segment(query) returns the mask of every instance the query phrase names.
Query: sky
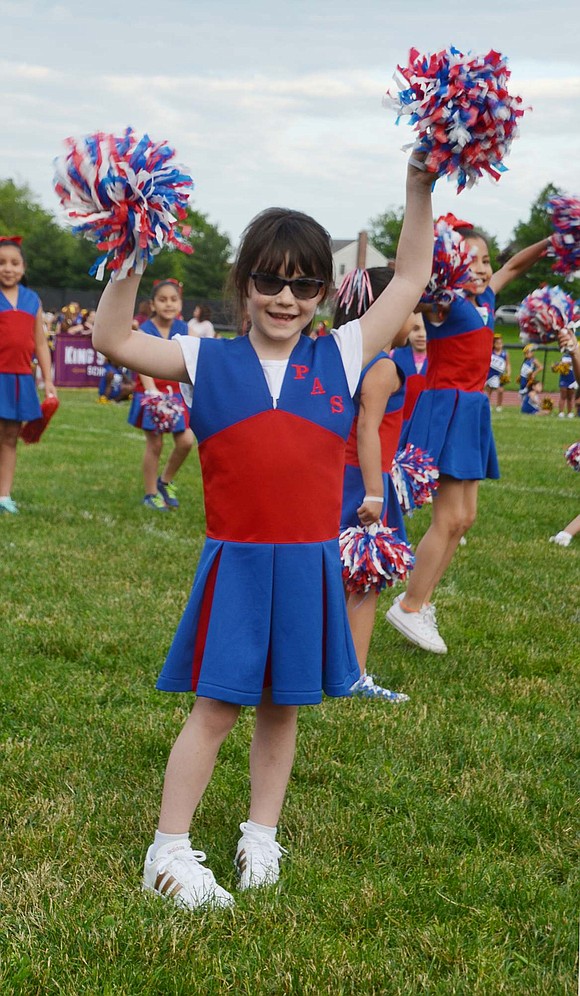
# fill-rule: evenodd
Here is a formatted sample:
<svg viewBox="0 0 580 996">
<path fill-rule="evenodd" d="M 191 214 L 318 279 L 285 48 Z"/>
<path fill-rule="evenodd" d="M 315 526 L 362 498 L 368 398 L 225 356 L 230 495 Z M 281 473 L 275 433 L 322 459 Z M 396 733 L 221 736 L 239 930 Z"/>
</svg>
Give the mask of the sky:
<svg viewBox="0 0 580 996">
<path fill-rule="evenodd" d="M 509 91 L 522 96 L 527 110 L 506 164 L 510 169 L 497 184 L 486 178 L 458 196 L 453 183 L 440 179 L 434 193 L 434 214 L 452 211 L 482 227 L 505 245 L 518 221 L 527 219 L 532 202 L 549 181 L 568 193 L 580 194 L 580 6 L 576 0 L 492 0 L 488 3 L 381 0 L 293 0 L 287 3 L 264 0 L 142 0 L 141 4 L 102 0 L 98 4 L 28 0 L 0 0 L 0 69 L 4 86 L 0 109 L 0 178 L 28 184 L 43 206 L 58 215 L 59 205 L 52 189 L 52 162 L 63 150 L 63 139 L 100 131 L 120 133 L 129 125 L 157 140 L 167 140 L 196 181 L 192 204 L 236 244 L 244 227 L 258 211 L 277 204 L 311 213 L 337 239 L 353 238 L 383 211 L 403 205 L 406 156 L 400 149 L 414 137 L 408 124 L 395 125 L 395 114 L 381 105 L 386 89 L 396 90 L 392 77 L 398 63 L 405 65 L 410 47 L 431 53 L 453 45 L 465 52 L 484 53 L 493 48 L 507 56 L 512 74 Z"/>
</svg>

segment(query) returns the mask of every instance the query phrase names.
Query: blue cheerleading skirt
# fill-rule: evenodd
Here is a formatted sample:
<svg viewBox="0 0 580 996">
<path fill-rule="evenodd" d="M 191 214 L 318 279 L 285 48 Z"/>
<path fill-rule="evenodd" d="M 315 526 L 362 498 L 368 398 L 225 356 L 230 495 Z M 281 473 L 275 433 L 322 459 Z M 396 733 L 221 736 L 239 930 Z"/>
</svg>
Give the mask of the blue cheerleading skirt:
<svg viewBox="0 0 580 996">
<path fill-rule="evenodd" d="M 361 505 L 365 492 L 364 482 L 360 468 L 350 464 L 346 464 L 344 473 L 343 494 L 340 530 L 361 525 L 356 509 Z M 396 532 L 400 541 L 407 542 L 406 531 L 402 511 L 392 479 L 388 473 L 383 472 L 383 493 L 385 497 L 381 518 L 383 524 Z"/>
<path fill-rule="evenodd" d="M 145 431 L 159 432 L 158 428 L 148 412 L 146 407 L 142 406 L 142 402 L 145 397 L 144 392 L 136 392 L 133 396 L 128 416 L 128 422 L 132 425 Z M 180 393 L 173 393 L 173 398 L 181 401 L 183 409 L 183 413 L 178 419 L 172 431 L 173 434 L 185 431 L 187 427 L 185 415 L 185 403 Z"/>
<path fill-rule="evenodd" d="M 469 480 L 496 479 L 500 476 L 494 439 L 492 434 L 489 398 L 482 392 L 470 392 L 450 388 L 424 390 L 418 398 L 411 417 L 401 437 L 401 449 L 409 442 L 428 452 L 432 457 L 440 473 L 459 480 Z"/>
<path fill-rule="evenodd" d="M 35 378 L 33 374 L 20 374 L 0 373 L 0 418 L 22 422 L 32 421 L 42 417 L 42 413 L 35 383 Z"/>
<path fill-rule="evenodd" d="M 345 696 L 360 674 L 346 613 L 338 540 L 295 544 L 241 543 L 207 538 L 203 548 L 192 591 L 156 686 L 165 691 L 195 691 L 197 695 L 248 706 L 260 704 L 264 687 L 271 687 L 272 702 L 282 705 L 316 704 L 322 700 L 322 692 L 334 697 Z"/>
</svg>

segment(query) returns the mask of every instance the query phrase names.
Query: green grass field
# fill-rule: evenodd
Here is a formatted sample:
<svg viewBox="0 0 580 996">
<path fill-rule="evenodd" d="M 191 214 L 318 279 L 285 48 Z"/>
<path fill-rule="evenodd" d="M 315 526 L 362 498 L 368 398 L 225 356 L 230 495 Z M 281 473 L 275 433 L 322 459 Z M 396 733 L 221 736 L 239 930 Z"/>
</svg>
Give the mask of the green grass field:
<svg viewBox="0 0 580 996">
<path fill-rule="evenodd" d="M 580 536 L 565 550 L 547 541 L 580 510 L 579 478 L 563 462 L 563 449 L 580 436 L 580 421 L 522 417 L 515 409 L 493 417 L 503 479 L 482 484 L 479 519 L 444 579 L 437 598 L 441 631 L 451 650 L 443 659 L 411 647 L 383 621 L 391 596 L 383 594 L 368 667 L 382 683 L 408 692 L 412 700 L 399 708 L 368 701 L 330 700 L 301 712 L 296 763 L 281 823 L 280 841 L 289 851 L 279 889 L 240 895 L 234 910 L 187 914 L 140 892 L 142 861 L 156 823 L 165 759 L 191 703 L 191 696 L 156 693 L 154 683 L 188 594 L 202 540 L 203 508 L 197 456 L 182 469 L 179 512 L 160 515 L 140 508 L 142 436 L 126 424 L 127 407 L 96 406 L 94 393 L 61 390 L 61 409 L 38 446 L 20 449 L 14 495 L 22 514 L 0 518 L 0 676 L 0 803 L 3 819 L 0 895 L 0 993 L 4 996 L 143 996 L 327 994 L 558 995 L 576 992 L 578 939 L 578 696 L 580 597 Z M 221 753 L 216 773 L 196 819 L 193 839 L 225 888 L 234 887 L 232 859 L 248 799 L 247 754 L 253 714 L 247 709 Z M 410 520 L 410 536 L 417 542 L 427 526 L 428 509 Z"/>
</svg>

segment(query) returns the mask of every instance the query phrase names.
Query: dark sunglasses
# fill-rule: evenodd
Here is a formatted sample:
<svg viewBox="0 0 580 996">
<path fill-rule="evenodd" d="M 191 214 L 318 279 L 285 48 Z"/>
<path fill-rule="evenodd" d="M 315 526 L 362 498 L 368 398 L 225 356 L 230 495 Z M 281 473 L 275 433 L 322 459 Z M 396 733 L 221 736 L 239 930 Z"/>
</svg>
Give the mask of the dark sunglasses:
<svg viewBox="0 0 580 996">
<path fill-rule="evenodd" d="M 325 285 L 325 281 L 315 278 L 299 277 L 291 279 L 284 278 L 274 274 L 252 272 L 249 276 L 253 279 L 257 292 L 268 296 L 273 296 L 281 292 L 285 286 L 289 286 L 294 298 L 301 300 L 313 299 Z"/>
</svg>

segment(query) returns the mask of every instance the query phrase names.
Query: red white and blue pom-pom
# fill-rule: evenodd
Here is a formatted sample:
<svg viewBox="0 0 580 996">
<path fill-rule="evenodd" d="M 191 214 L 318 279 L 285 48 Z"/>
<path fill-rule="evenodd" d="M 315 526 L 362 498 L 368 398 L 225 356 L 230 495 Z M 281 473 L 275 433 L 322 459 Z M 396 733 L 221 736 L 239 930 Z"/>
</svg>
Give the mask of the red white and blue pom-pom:
<svg viewBox="0 0 580 996">
<path fill-rule="evenodd" d="M 404 514 L 412 514 L 413 510 L 431 501 L 438 485 L 439 471 L 430 455 L 413 444 L 408 443 L 403 450 L 399 450 L 396 454 L 390 472 L 401 508 Z"/>
<path fill-rule="evenodd" d="M 408 544 L 398 539 L 395 531 L 379 523 L 375 523 L 368 527 L 359 526 L 346 528 L 339 536 L 340 553 L 343 566 L 342 575 L 347 592 L 366 593 L 374 589 L 377 593 L 399 581 L 404 581 L 413 567 L 415 558 Z"/>
<path fill-rule="evenodd" d="M 472 279 L 471 264 L 473 253 L 468 244 L 461 235 L 452 228 L 445 217 L 440 217 L 435 224 L 435 234 L 432 275 L 424 293 L 421 298 L 421 302 L 439 305 L 450 305 L 455 298 L 464 296 L 465 285 Z"/>
<path fill-rule="evenodd" d="M 407 66 L 398 66 L 394 78 L 400 91 L 395 97 L 388 91 L 383 102 L 397 111 L 397 124 L 402 116 L 407 116 L 418 137 L 412 145 L 413 152 L 426 152 L 425 164 L 428 170 L 457 181 L 458 192 L 473 185 L 484 173 L 497 180 L 507 168 L 503 164 L 517 131 L 518 122 L 524 113 L 520 96 L 512 96 L 507 89 L 510 75 L 505 57 L 493 50 L 484 55 L 463 54 L 455 47 L 432 54 L 421 55 L 417 49 L 411 49 Z"/>
<path fill-rule="evenodd" d="M 546 286 L 535 289 L 522 301 L 518 315 L 518 320 L 521 333 L 531 342 L 538 343 L 547 343 L 555 340 L 559 332 L 571 327 L 577 320 L 580 314 L 573 298 L 558 286 Z"/>
<path fill-rule="evenodd" d="M 175 397 L 172 393 L 162 394 L 145 394 L 141 402 L 141 406 L 148 414 L 155 426 L 154 431 L 158 433 L 171 433 L 174 429 L 183 413 L 183 406 L 179 398 Z"/>
<path fill-rule="evenodd" d="M 565 458 L 570 467 L 575 471 L 580 472 L 580 440 L 568 447 L 565 453 Z"/>
<path fill-rule="evenodd" d="M 173 162 L 175 151 L 164 142 L 154 142 L 146 135 L 139 139 L 129 127 L 122 136 L 98 133 L 79 139 L 66 139 L 67 152 L 55 161 L 55 190 L 69 219 L 74 222 L 73 231 L 82 234 L 104 251 L 91 268 L 90 273 L 102 280 L 106 269 L 112 271 L 113 277 L 124 278 L 131 271 L 140 274 L 164 246 L 171 246 L 190 254 L 193 250 L 182 232 L 178 231 L 177 222 L 185 218 L 187 201 L 193 185 L 192 177 Z"/>
<path fill-rule="evenodd" d="M 550 197 L 546 204 L 546 209 L 551 217 L 554 233 L 551 237 L 547 255 L 556 258 L 551 270 L 560 275 L 569 276 L 580 270 L 580 199 L 576 197 L 561 195 Z"/>
</svg>

